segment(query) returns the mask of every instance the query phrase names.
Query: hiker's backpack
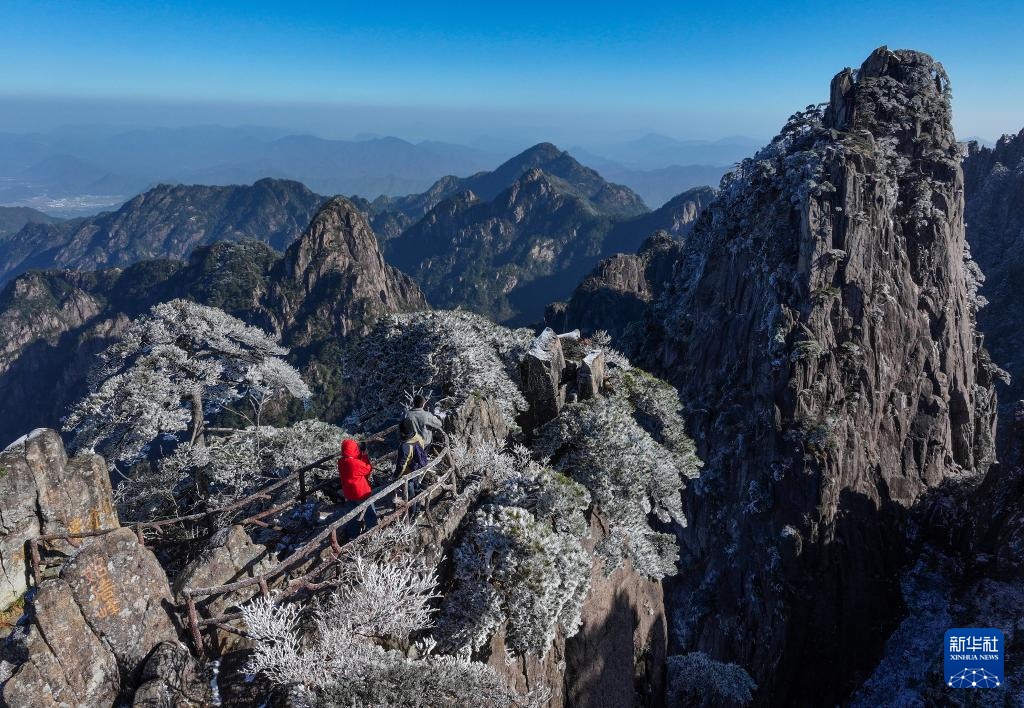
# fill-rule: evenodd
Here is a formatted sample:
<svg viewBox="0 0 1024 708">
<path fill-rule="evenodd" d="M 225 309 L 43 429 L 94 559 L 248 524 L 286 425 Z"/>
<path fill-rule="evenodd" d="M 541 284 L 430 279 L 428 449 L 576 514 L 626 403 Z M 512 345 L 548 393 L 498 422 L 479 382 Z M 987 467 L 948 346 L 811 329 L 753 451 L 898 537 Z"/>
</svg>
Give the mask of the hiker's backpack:
<svg viewBox="0 0 1024 708">
<path fill-rule="evenodd" d="M 428 456 L 422 445 L 418 442 L 413 444 L 413 459 L 409 471 L 415 471 L 424 467 L 428 464 L 429 460 Z"/>
</svg>

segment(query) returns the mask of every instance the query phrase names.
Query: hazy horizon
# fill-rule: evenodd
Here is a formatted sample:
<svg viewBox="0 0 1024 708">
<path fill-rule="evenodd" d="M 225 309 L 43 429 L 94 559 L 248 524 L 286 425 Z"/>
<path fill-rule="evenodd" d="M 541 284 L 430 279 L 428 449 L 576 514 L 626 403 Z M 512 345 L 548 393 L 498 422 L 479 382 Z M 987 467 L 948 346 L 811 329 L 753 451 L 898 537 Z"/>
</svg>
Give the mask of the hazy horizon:
<svg viewBox="0 0 1024 708">
<path fill-rule="evenodd" d="M 771 4 L 740 2 L 717 6 L 649 5 L 628 8 L 604 3 L 520 4 L 511 18 L 462 2 L 435 7 L 338 6 L 285 8 L 273 3 L 218 3 L 216 7 L 169 1 L 156 8 L 116 1 L 81 5 L 45 2 L 7 8 L 5 42 L 0 45 L 0 131 L 22 133 L 71 124 L 160 127 L 260 125 L 330 138 L 347 138 L 364 133 L 469 144 L 483 140 L 524 143 L 548 140 L 566 147 L 658 133 L 678 139 L 713 140 L 738 134 L 763 141 L 776 133 L 794 109 L 827 100 L 829 79 L 844 66 L 857 66 L 877 45 L 924 50 L 943 62 L 952 80 L 957 135 L 993 139 L 1024 126 L 1024 80 L 1016 70 L 1024 61 L 1024 49 L 1013 36 L 1024 15 L 1020 5 L 998 2 L 984 13 L 962 4 L 941 2 L 863 3 L 856 14 L 814 3 Z M 985 42 L 967 42 L 964 38 L 985 36 Z"/>
</svg>

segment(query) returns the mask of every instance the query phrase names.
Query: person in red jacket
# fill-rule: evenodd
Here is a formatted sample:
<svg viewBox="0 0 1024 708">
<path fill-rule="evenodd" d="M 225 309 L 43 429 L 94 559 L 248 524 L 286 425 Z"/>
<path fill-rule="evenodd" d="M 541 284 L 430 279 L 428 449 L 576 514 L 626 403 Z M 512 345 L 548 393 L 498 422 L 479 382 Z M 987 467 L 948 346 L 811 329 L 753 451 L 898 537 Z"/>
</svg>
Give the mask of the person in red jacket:
<svg viewBox="0 0 1024 708">
<path fill-rule="evenodd" d="M 341 446 L 341 456 L 338 462 L 338 471 L 342 495 L 352 506 L 364 500 L 372 494 L 372 489 L 368 480 L 373 471 L 368 455 L 363 451 L 355 440 L 345 439 Z M 375 507 L 371 504 L 366 510 L 362 519 L 357 518 L 345 525 L 349 538 L 354 538 L 359 532 L 361 526 L 367 529 L 374 527 L 377 522 Z"/>
</svg>

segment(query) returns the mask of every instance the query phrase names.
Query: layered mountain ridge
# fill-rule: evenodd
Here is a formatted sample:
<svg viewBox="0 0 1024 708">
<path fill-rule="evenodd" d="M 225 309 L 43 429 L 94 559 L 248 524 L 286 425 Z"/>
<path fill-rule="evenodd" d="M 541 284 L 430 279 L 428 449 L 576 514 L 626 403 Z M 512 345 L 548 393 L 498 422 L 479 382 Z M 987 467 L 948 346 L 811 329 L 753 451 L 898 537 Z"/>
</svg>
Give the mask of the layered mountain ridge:
<svg viewBox="0 0 1024 708">
<path fill-rule="evenodd" d="M 187 258 L 195 248 L 219 241 L 259 240 L 281 251 L 303 231 L 324 199 L 299 183 L 281 180 L 263 179 L 250 186 L 214 187 L 205 186 L 161 185 L 131 199 L 115 211 L 59 223 L 30 222 L 4 241 L 4 251 L 0 258 L 0 284 L 29 269 L 72 268 L 83 270 L 127 266 L 144 259 L 161 258 Z"/>
<path fill-rule="evenodd" d="M 608 184 L 564 153 L 556 153 L 555 166 L 564 177 L 549 173 L 546 168 L 533 167 L 492 198 L 488 198 L 498 181 L 489 175 L 482 194 L 466 189 L 438 203 L 422 218 L 397 237 L 384 242 L 387 259 L 416 279 L 432 302 L 441 307 L 464 307 L 499 321 L 523 324 L 537 320 L 547 302 L 569 296 L 572 287 L 603 258 L 619 251 L 635 251 L 651 233 L 661 228 L 677 236 L 685 234 L 713 193 L 708 187 L 690 190 L 650 213 L 623 188 Z M 555 147 L 542 145 L 533 154 L 550 156 Z M 501 169 L 501 175 L 512 175 L 512 169 Z"/>
<path fill-rule="evenodd" d="M 564 192 L 588 202 L 595 211 L 614 216 L 629 217 L 646 212 L 647 208 L 640 197 L 626 187 L 606 182 L 596 171 L 582 165 L 566 152 L 549 143 L 540 143 L 515 156 L 491 171 L 482 172 L 463 178 L 448 176 L 441 178 L 422 194 L 413 194 L 402 197 L 380 197 L 367 204 L 374 228 L 383 242 L 396 237 L 443 201 L 462 192 L 473 192 L 481 201 L 492 201 L 530 170 L 539 169 L 559 181 L 559 185 Z"/>
</svg>

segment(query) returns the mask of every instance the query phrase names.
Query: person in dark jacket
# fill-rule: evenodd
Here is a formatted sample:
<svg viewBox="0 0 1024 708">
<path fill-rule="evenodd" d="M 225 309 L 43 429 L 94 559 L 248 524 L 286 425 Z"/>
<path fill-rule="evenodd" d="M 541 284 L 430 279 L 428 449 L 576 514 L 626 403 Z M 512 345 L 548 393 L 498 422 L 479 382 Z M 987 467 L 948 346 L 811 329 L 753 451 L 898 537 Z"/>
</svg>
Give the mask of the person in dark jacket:
<svg viewBox="0 0 1024 708">
<path fill-rule="evenodd" d="M 399 425 L 400 444 L 396 460 L 396 477 L 401 477 L 412 473 L 424 467 L 429 461 L 423 439 L 416 431 L 414 423 L 407 417 Z M 416 480 L 411 480 L 406 484 L 407 499 L 413 498 L 418 492 L 418 485 Z"/>
<path fill-rule="evenodd" d="M 442 431 L 443 423 L 438 417 L 425 409 L 427 401 L 424 396 L 417 394 L 414 398 L 412 403 L 413 407 L 406 414 L 406 419 L 412 422 L 416 432 L 422 440 L 422 445 L 425 450 L 429 449 L 433 441 L 433 431 Z"/>
<path fill-rule="evenodd" d="M 338 469 L 341 491 L 344 498 L 353 507 L 370 496 L 373 492 L 368 480 L 373 471 L 372 465 L 366 453 L 355 440 L 345 439 L 341 447 L 341 456 L 338 462 Z M 371 503 L 366 510 L 362 518 L 358 517 L 346 524 L 345 530 L 349 538 L 354 538 L 359 532 L 361 526 L 368 530 L 377 524 L 377 515 L 374 507 Z"/>
</svg>

